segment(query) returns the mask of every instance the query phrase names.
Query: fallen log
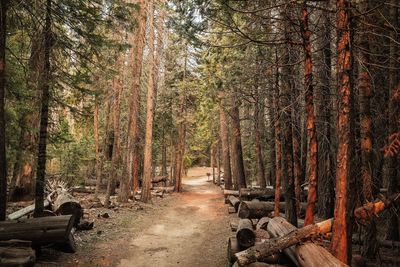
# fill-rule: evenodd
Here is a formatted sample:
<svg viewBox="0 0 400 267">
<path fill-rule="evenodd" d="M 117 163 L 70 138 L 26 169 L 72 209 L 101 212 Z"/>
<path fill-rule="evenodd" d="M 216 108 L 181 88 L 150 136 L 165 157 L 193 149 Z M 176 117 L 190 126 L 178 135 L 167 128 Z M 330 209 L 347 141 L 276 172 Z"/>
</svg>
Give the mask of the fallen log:
<svg viewBox="0 0 400 267">
<path fill-rule="evenodd" d="M 263 217 L 257 222 L 256 229 L 261 229 L 266 230 L 267 228 L 267 226 L 269 222 L 272 219 L 268 217 Z"/>
<path fill-rule="evenodd" d="M 76 246 L 71 233 L 74 221 L 73 216 L 69 215 L 64 216 L 42 217 L 16 221 L 6 221 L 0 222 L 0 241 L 6 241 L 12 239 L 16 239 L 30 241 L 36 246 L 46 245 L 52 243 L 57 243 L 63 245 L 66 252 L 75 252 Z"/>
<path fill-rule="evenodd" d="M 30 241 L 14 240 L 7 241 L 0 241 L 0 266 L 9 267 L 29 267 L 34 266 L 36 259 L 35 251 L 31 248 L 32 243 Z"/>
<path fill-rule="evenodd" d="M 237 241 L 236 237 L 230 237 L 228 238 L 227 253 L 227 258 L 229 262 L 234 263 L 236 260 L 236 258 L 235 254 L 243 250 L 244 249 L 241 249 L 238 242 Z"/>
<path fill-rule="evenodd" d="M 228 198 L 228 199 L 230 203 L 235 209 L 236 213 L 237 212 L 240 204 L 240 202 L 239 198 L 238 198 L 234 196 L 230 195 Z"/>
<path fill-rule="evenodd" d="M 239 221 L 238 228 L 236 233 L 236 237 L 237 241 L 241 247 L 248 248 L 254 245 L 255 244 L 256 236 L 253 230 L 253 224 L 251 220 L 247 219 L 242 219 Z"/>
<path fill-rule="evenodd" d="M 275 194 L 275 190 L 273 189 L 265 188 L 261 189 L 247 188 L 241 188 L 239 192 L 239 197 L 242 198 L 251 198 L 262 197 L 267 195 L 271 196 Z"/>
<path fill-rule="evenodd" d="M 231 195 L 234 196 L 239 197 L 239 191 L 235 190 L 232 190 L 224 189 L 224 196 L 227 197 Z"/>
<path fill-rule="evenodd" d="M 247 218 L 252 219 L 256 218 L 258 219 L 263 217 L 267 217 L 274 209 L 274 202 L 254 201 L 242 201 L 240 205 L 239 204 L 238 216 L 241 218 Z M 279 202 L 280 210 L 284 211 L 285 209 L 285 202 Z M 300 203 L 301 210 L 304 211 L 307 205 L 307 203 Z"/>
<path fill-rule="evenodd" d="M 81 203 L 65 190 L 57 190 L 57 196 L 54 202 L 53 206 L 53 210 L 56 214 L 61 215 L 73 215 L 74 219 L 74 226 L 78 225 L 83 214 L 83 210 L 80 204 Z"/>
<path fill-rule="evenodd" d="M 257 229 L 253 232 L 255 232 L 256 238 L 257 240 L 258 238 L 261 242 L 265 242 L 268 239 L 270 238 L 270 233 L 269 235 L 268 231 L 261 229 Z"/>
<path fill-rule="evenodd" d="M 305 243 L 297 246 L 293 246 L 303 241 L 307 237 L 314 234 L 320 230 L 326 231 L 327 224 L 321 223 L 314 225 L 309 225 L 303 228 L 299 229 L 296 228 L 281 217 L 276 217 L 271 219 L 267 227 L 268 231 L 275 239 L 268 241 L 236 254 L 238 261 L 241 266 L 244 266 L 254 261 L 260 260 L 272 254 L 283 250 L 286 255 L 298 266 L 306 266 L 310 267 L 317 266 L 347 266 L 332 255 L 322 247 L 312 243 Z"/>
<path fill-rule="evenodd" d="M 73 187 L 68 190 L 72 193 L 79 193 L 86 194 L 90 194 L 95 192 L 95 187 L 85 186 L 75 186 L 77 187 Z"/>
<path fill-rule="evenodd" d="M 15 220 L 20 218 L 34 211 L 35 207 L 35 203 L 24 208 L 12 213 L 8 215 L 8 219 L 11 220 Z M 49 207 L 50 203 L 47 199 L 45 200 L 44 201 L 44 206 L 45 208 Z"/>
<path fill-rule="evenodd" d="M 275 264 L 271 264 L 263 262 L 256 262 L 249 264 L 244 267 L 285 267 L 289 265 Z M 237 267 L 239 266 L 237 262 L 231 267 Z"/>
</svg>

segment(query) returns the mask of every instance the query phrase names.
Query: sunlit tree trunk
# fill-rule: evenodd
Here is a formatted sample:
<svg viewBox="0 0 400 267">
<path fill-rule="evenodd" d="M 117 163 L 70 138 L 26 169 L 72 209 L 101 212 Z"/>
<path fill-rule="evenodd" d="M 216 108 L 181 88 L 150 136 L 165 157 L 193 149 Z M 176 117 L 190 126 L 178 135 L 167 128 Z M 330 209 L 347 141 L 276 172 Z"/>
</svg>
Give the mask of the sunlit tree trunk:
<svg viewBox="0 0 400 267">
<path fill-rule="evenodd" d="M 6 40 L 6 16 L 7 10 L 8 0 L 1 0 L 0 7 L 0 221 L 6 220 L 7 184 L 6 158 L 5 141 L 5 84 L 6 80 L 5 74 L 6 58 L 5 60 Z"/>
<path fill-rule="evenodd" d="M 52 44 L 51 19 L 52 13 L 51 0 L 47 0 L 45 5 L 46 15 L 43 30 L 43 66 L 40 70 L 38 87 L 42 93 L 41 100 L 40 125 L 39 130 L 38 158 L 37 163 L 37 167 L 35 189 L 35 206 L 34 215 L 39 216 L 44 212 L 44 192 L 46 168 L 46 153 L 48 130 L 49 113 L 50 91 L 51 70 L 50 67 L 50 57 Z"/>
<path fill-rule="evenodd" d="M 350 16 L 350 11 L 351 5 L 349 1 L 345 0 L 337 0 L 337 23 L 336 23 L 338 39 L 337 49 L 338 57 L 337 64 L 338 86 L 338 123 L 337 127 L 338 137 L 337 163 L 336 176 L 336 196 L 334 216 L 332 240 L 331 244 L 333 255 L 346 264 L 350 264 L 351 258 L 351 249 L 352 227 L 348 200 L 351 193 L 351 188 L 349 188 L 350 174 L 350 167 L 351 151 L 350 142 L 351 138 L 350 123 L 351 118 L 350 113 L 352 88 L 351 79 L 352 61 L 350 27 L 351 23 Z"/>
<path fill-rule="evenodd" d="M 307 174 L 307 178 L 309 185 L 307 204 L 305 220 L 305 225 L 312 224 L 314 223 L 314 210 L 317 199 L 317 171 L 318 161 L 317 146 L 318 148 L 315 120 L 314 100 L 313 91 L 313 67 L 311 45 L 310 39 L 311 35 L 311 31 L 309 29 L 309 14 L 306 1 L 304 1 L 303 4 L 301 22 L 301 31 L 303 42 L 303 46 L 305 57 L 304 81 L 305 89 L 306 106 L 307 116 L 307 127 L 308 149 L 307 153 L 308 159 Z"/>
<path fill-rule="evenodd" d="M 147 17 L 147 7 L 146 9 L 147 1 L 145 0 L 138 0 L 139 10 L 136 16 L 137 18 L 137 28 L 135 28 L 135 32 L 131 35 L 130 42 L 132 44 L 131 55 L 131 59 L 132 83 L 129 98 L 128 132 L 128 137 L 127 141 L 128 145 L 128 153 L 126 153 L 127 161 L 126 159 L 127 164 L 125 167 L 125 171 L 127 175 L 126 179 L 132 182 L 132 189 L 135 194 L 139 186 L 140 150 L 140 136 L 141 136 L 139 115 L 140 117 L 140 90 L 142 70 L 142 66 Z M 125 199 L 131 188 L 127 186 L 121 196 L 122 199 Z"/>
<path fill-rule="evenodd" d="M 154 100 L 156 91 L 155 84 L 155 68 L 154 29 L 154 4 L 153 0 L 150 0 L 148 5 L 149 23 L 149 35 L 148 39 L 149 49 L 149 58 L 148 63 L 149 69 L 147 85 L 147 97 L 146 120 L 146 127 L 145 140 L 144 155 L 143 176 L 143 180 L 141 196 L 141 201 L 146 202 L 151 201 L 151 195 L 150 188 L 151 190 L 152 172 L 152 149 L 153 131 L 154 111 L 154 107 L 155 103 Z"/>
</svg>

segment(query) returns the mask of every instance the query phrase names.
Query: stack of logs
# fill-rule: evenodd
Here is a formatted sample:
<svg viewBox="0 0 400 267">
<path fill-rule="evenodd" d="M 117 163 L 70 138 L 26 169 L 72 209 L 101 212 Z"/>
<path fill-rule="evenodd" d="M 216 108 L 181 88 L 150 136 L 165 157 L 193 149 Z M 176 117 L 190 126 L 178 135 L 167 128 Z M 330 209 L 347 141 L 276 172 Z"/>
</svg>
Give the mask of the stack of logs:
<svg viewBox="0 0 400 267">
<path fill-rule="evenodd" d="M 230 266 L 333 266 L 347 266 L 338 260 L 323 247 L 315 243 L 307 242 L 296 246 L 296 243 L 288 247 L 285 237 L 289 234 L 295 233 L 298 229 L 289 223 L 282 217 L 276 217 L 272 218 L 274 207 L 274 189 L 241 189 L 240 191 L 224 190 L 226 204 L 230 204 L 228 208 L 228 213 L 237 213 L 239 220 L 237 223 L 231 222 L 231 228 L 235 235 L 228 238 L 228 261 Z M 300 218 L 304 213 L 307 203 L 300 203 Z M 285 202 L 279 202 L 280 210 L 284 211 L 285 206 Z M 299 219 L 298 225 L 304 225 L 304 221 Z M 295 234 L 293 238 L 291 241 L 297 240 Z"/>
<path fill-rule="evenodd" d="M 40 217 L 32 218 L 31 214 L 35 210 L 35 205 L 33 204 L 8 215 L 8 220 L 0 222 L 0 266 L 33 266 L 35 262 L 35 249 L 52 244 L 57 248 L 63 251 L 72 253 L 76 251 L 76 245 L 74 239 L 74 227 L 77 227 L 83 214 L 83 210 L 80 204 L 65 188 L 63 184 L 47 184 L 48 195 L 44 203 L 45 211 Z"/>
<path fill-rule="evenodd" d="M 224 190 L 225 199 L 225 203 L 229 204 L 228 213 L 237 213 L 239 218 L 238 222 L 231 222 L 231 228 L 235 235 L 228 238 L 227 254 L 229 266 L 291 266 L 314 267 L 322 266 L 335 267 L 348 266 L 336 258 L 324 247 L 318 244 L 321 243 L 328 244 L 329 242 L 314 242 L 317 240 L 324 241 L 332 230 L 333 218 L 299 228 L 297 228 L 288 222 L 282 217 L 277 216 L 273 217 L 274 202 L 265 200 L 272 199 L 273 193 L 272 189 L 255 190 L 243 189 L 239 191 Z M 368 203 L 354 210 L 354 216 L 357 222 L 361 224 L 385 210 L 400 199 L 400 194 L 396 194 L 387 198 Z M 305 221 L 299 220 L 298 225 L 303 226 Z M 284 210 L 284 206 L 282 202 L 280 204 L 280 210 Z M 300 204 L 301 209 L 305 210 L 305 204 Z"/>
</svg>

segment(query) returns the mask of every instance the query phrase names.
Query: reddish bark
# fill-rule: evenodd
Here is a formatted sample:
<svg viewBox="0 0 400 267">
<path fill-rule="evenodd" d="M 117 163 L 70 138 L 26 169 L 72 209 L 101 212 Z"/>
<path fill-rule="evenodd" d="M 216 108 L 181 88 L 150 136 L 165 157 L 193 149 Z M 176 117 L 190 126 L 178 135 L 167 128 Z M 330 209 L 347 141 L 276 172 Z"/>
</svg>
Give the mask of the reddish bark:
<svg viewBox="0 0 400 267">
<path fill-rule="evenodd" d="M 220 131 L 220 135 L 222 150 L 222 156 L 223 174 L 225 186 L 225 189 L 232 189 L 232 178 L 231 173 L 230 154 L 229 147 L 228 134 L 227 121 L 225 112 L 222 105 L 223 105 L 222 98 L 221 98 L 219 106 Z"/>
<path fill-rule="evenodd" d="M 336 176 L 336 197 L 332 241 L 331 245 L 333 255 L 346 264 L 350 264 L 351 256 L 351 226 L 348 208 L 349 190 L 350 158 L 351 156 L 349 143 L 351 139 L 350 124 L 350 101 L 352 92 L 351 77 L 351 67 L 352 57 L 351 53 L 350 22 L 350 1 L 346 0 L 337 0 L 337 26 L 338 42 L 337 46 L 338 56 L 337 64 L 338 86 L 338 123 L 337 127 L 338 137 L 337 163 Z"/>
<path fill-rule="evenodd" d="M 301 21 L 301 32 L 303 40 L 303 47 L 305 56 L 304 71 L 304 77 L 307 119 L 307 124 L 308 152 L 307 150 L 308 162 L 307 175 L 309 186 L 305 221 L 305 225 L 314 223 L 314 210 L 317 199 L 317 182 L 318 150 L 317 136 L 315 122 L 315 117 L 313 93 L 313 67 L 311 45 L 310 39 L 311 35 L 311 31 L 309 29 L 309 15 L 306 3 L 304 0 Z"/>
</svg>

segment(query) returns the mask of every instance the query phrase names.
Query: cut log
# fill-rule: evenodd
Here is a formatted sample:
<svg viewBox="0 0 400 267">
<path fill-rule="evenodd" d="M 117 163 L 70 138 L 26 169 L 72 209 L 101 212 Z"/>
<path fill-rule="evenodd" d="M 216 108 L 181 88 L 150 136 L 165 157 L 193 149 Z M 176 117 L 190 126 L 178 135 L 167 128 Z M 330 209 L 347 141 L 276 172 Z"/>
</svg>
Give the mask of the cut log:
<svg viewBox="0 0 400 267">
<path fill-rule="evenodd" d="M 324 248 L 313 243 L 306 243 L 296 246 L 293 245 L 300 243 L 301 241 L 317 232 L 326 232 L 326 227 L 330 227 L 331 223 L 321 223 L 314 225 L 309 225 L 303 228 L 299 229 L 296 228 L 281 217 L 276 217 L 271 219 L 267 227 L 268 231 L 275 239 L 263 243 L 241 252 L 236 255 L 240 264 L 244 266 L 249 263 L 259 260 L 272 254 L 283 250 L 286 255 L 298 266 L 307 266 L 311 267 L 316 266 L 347 266 L 332 255 Z"/>
<path fill-rule="evenodd" d="M 270 233 L 269 235 L 268 231 L 261 229 L 256 229 L 255 231 L 256 239 L 258 239 L 262 242 L 264 242 L 268 239 L 270 238 Z"/>
<path fill-rule="evenodd" d="M 271 196 L 275 194 L 275 190 L 273 189 L 264 188 L 264 189 L 245 188 L 241 188 L 239 193 L 239 197 L 242 198 L 246 198 L 250 199 L 258 197 L 269 196 Z"/>
<path fill-rule="evenodd" d="M 4 241 L 12 239 L 17 239 L 31 241 L 36 246 L 44 245 L 52 243 L 64 244 L 66 252 L 75 252 L 76 245 L 75 245 L 71 231 L 73 226 L 74 220 L 73 216 L 69 215 L 65 216 L 59 216 L 35 218 L 17 221 L 6 221 L 0 222 L 0 241 Z"/>
<path fill-rule="evenodd" d="M 236 260 L 236 258 L 235 254 L 243 250 L 244 249 L 241 249 L 239 244 L 237 241 L 236 237 L 230 237 L 229 239 L 228 237 L 227 254 L 227 258 L 229 262 L 234 263 Z"/>
<path fill-rule="evenodd" d="M 325 266 L 348 266 L 339 261 L 323 248 L 312 243 L 307 243 L 298 245 L 294 252 L 294 245 L 303 240 L 316 235 L 330 232 L 332 228 L 333 219 L 329 219 L 312 225 L 297 229 L 282 218 L 276 217 L 269 222 L 267 228 L 272 236 L 281 238 L 258 245 L 236 254 L 239 263 L 243 266 L 255 261 L 272 253 L 276 250 L 280 252 L 283 248 L 285 253 L 292 259 L 296 260 L 296 254 L 302 257 L 297 264 L 301 264 L 300 266 Z M 370 217 L 375 216 L 392 205 L 392 204 L 400 199 L 400 193 L 397 193 L 384 200 L 379 200 L 365 204 L 361 207 L 355 209 L 354 214 L 357 221 L 362 222 L 369 219 Z"/>
<path fill-rule="evenodd" d="M 236 237 L 237 241 L 241 247 L 247 248 L 252 246 L 255 244 L 256 236 L 254 231 L 253 230 L 253 224 L 251 220 L 247 219 L 242 219 L 239 221 L 238 228 L 236 233 Z"/>
<path fill-rule="evenodd" d="M 231 195 L 234 196 L 239 197 L 239 191 L 233 190 L 224 189 L 224 195 L 226 198 Z"/>
<path fill-rule="evenodd" d="M 234 196 L 230 195 L 229 197 L 228 195 L 228 199 L 231 205 L 234 207 L 236 212 L 237 212 L 240 204 L 240 202 L 239 198 L 238 198 Z"/>
<path fill-rule="evenodd" d="M 289 265 L 276 264 L 272 264 L 261 262 L 256 262 L 249 264 L 244 267 L 285 267 Z M 237 267 L 239 266 L 237 262 L 231 267 Z"/>
<path fill-rule="evenodd" d="M 239 204 L 238 216 L 241 218 L 258 219 L 263 217 L 267 217 L 274 209 L 274 202 L 254 201 L 242 201 L 240 205 Z M 284 211 L 285 207 L 285 202 L 280 202 L 279 207 L 280 205 L 280 210 Z M 301 210 L 303 210 L 304 211 L 307 205 L 306 203 L 300 203 Z"/>
<path fill-rule="evenodd" d="M 256 226 L 256 229 L 261 229 L 266 230 L 267 228 L 267 226 L 271 218 L 267 217 L 262 217 L 264 218 L 261 218 L 258 222 Z"/>
<path fill-rule="evenodd" d="M 11 220 L 15 220 L 20 218 L 34 211 L 35 207 L 35 204 L 33 204 L 26 207 L 8 215 L 8 219 Z M 44 200 L 44 206 L 45 208 L 49 207 L 50 203 L 48 200 Z"/>
<path fill-rule="evenodd" d="M 57 197 L 54 202 L 53 206 L 53 210 L 56 214 L 61 215 L 73 215 L 75 221 L 74 222 L 74 226 L 78 225 L 83 214 L 83 210 L 78 200 L 77 200 L 70 194 L 65 190 L 57 190 Z"/>
</svg>

